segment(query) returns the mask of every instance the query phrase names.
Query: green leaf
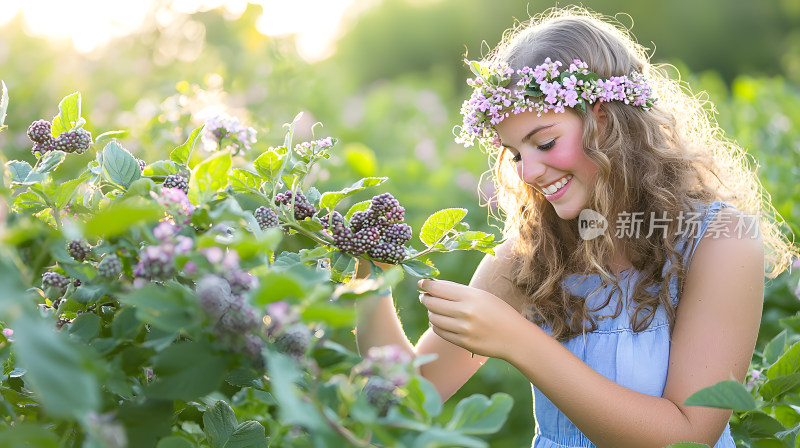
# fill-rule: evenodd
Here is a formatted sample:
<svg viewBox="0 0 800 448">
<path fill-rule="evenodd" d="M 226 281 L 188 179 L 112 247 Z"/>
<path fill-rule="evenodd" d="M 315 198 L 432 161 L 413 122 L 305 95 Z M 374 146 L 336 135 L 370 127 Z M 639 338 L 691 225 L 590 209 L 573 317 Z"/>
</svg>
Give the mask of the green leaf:
<svg viewBox="0 0 800 448">
<path fill-rule="evenodd" d="M 55 150 L 49 152 L 43 156 L 38 165 L 31 173 L 39 173 L 41 174 L 48 173 L 56 169 L 65 159 L 66 153 L 62 151 Z M 29 175 L 29 179 L 25 179 L 28 181 L 31 180 Z"/>
<path fill-rule="evenodd" d="M 88 236 L 101 236 L 112 237 L 123 233 L 133 226 L 136 225 L 155 222 L 164 216 L 164 210 L 158 205 L 150 201 L 128 200 L 114 203 L 106 209 L 90 218 L 86 224 L 84 232 Z"/>
<path fill-rule="evenodd" d="M 134 156 L 121 146 L 115 142 L 109 142 L 103 150 L 102 159 L 102 172 L 105 179 L 125 189 L 129 188 L 132 183 L 141 177 L 141 169 Z"/>
<path fill-rule="evenodd" d="M 9 171 L 11 182 L 20 182 L 25 181 L 28 175 L 33 169 L 29 163 L 24 161 L 13 160 L 6 163 L 6 166 Z"/>
<path fill-rule="evenodd" d="M 91 412 L 96 412 L 100 406 L 100 384 L 95 374 L 96 368 L 90 353 L 82 346 L 68 338 L 66 334 L 55 332 L 52 323 L 30 316 L 24 316 L 14 322 L 16 341 L 13 346 L 19 365 L 27 370 L 25 377 L 31 388 L 37 395 L 37 400 L 51 417 L 59 417 L 79 419 Z"/>
<path fill-rule="evenodd" d="M 168 332 L 189 331 L 197 327 L 202 321 L 198 306 L 185 288 L 179 287 L 167 288 L 153 284 L 149 284 L 141 288 L 120 296 L 120 301 L 136 307 L 136 319 Z"/>
<path fill-rule="evenodd" d="M 784 353 L 780 357 L 767 371 L 766 374 L 767 378 L 771 379 L 796 373 L 800 373 L 800 341 L 794 344 Z"/>
<path fill-rule="evenodd" d="M 91 313 L 82 313 L 69 324 L 67 329 L 69 334 L 77 338 L 84 343 L 88 343 L 99 335 L 101 328 L 101 321 L 98 315 Z"/>
<path fill-rule="evenodd" d="M 156 381 L 147 388 L 145 393 L 151 397 L 161 399 L 195 400 L 202 396 L 214 391 L 221 383 L 228 365 L 228 359 L 217 355 L 211 346 L 203 343 L 189 341 L 185 341 L 168 347 L 155 357 L 154 370 Z"/>
<path fill-rule="evenodd" d="M 159 440 L 155 448 L 195 448 L 195 446 L 192 442 L 185 438 L 180 436 L 169 436 Z"/>
<path fill-rule="evenodd" d="M 58 137 L 61 133 L 66 132 L 82 124 L 81 113 L 81 97 L 79 92 L 76 92 L 63 98 L 59 104 L 59 114 L 52 121 L 52 133 L 54 137 Z"/>
<path fill-rule="evenodd" d="M 439 275 L 439 271 L 432 265 L 426 263 L 418 259 L 411 259 L 401 263 L 403 270 L 416 277 L 425 278 L 433 278 Z"/>
<path fill-rule="evenodd" d="M 482 395 L 473 395 L 460 401 L 457 405 L 454 414 L 446 428 L 452 430 L 456 430 L 465 434 L 491 434 L 500 430 L 505 422 L 513 405 L 513 400 L 510 395 L 503 393 L 494 393 L 490 399 Z"/>
<path fill-rule="evenodd" d="M 254 162 L 254 166 L 257 172 L 268 181 L 272 182 L 278 177 L 283 163 L 283 155 L 279 154 L 276 150 L 270 149 L 261 154 Z"/>
<path fill-rule="evenodd" d="M 320 200 L 319 208 L 326 208 L 333 210 L 338 203 L 345 198 L 366 189 L 367 188 L 379 185 L 386 181 L 389 178 L 383 177 L 368 177 L 362 179 L 348 187 L 342 190 L 334 192 L 327 192 L 323 194 Z"/>
<path fill-rule="evenodd" d="M 441 414 L 443 406 L 439 393 L 430 381 L 422 377 L 413 377 L 407 387 L 408 397 L 411 401 L 410 405 L 415 408 L 419 412 L 427 417 L 434 418 Z"/>
<path fill-rule="evenodd" d="M 225 446 L 225 443 L 233 433 L 238 424 L 236 417 L 232 408 L 221 400 L 216 402 L 214 406 L 204 413 L 203 418 L 204 431 L 210 442 L 212 448 L 219 448 Z"/>
<path fill-rule="evenodd" d="M 286 299 L 291 297 L 300 298 L 304 297 L 306 290 L 304 286 L 304 280 L 296 276 L 291 272 L 269 272 L 259 278 L 259 287 L 254 296 L 254 303 L 259 306 L 262 306 L 273 302 Z"/>
<path fill-rule="evenodd" d="M 414 441 L 412 448 L 426 448 L 453 447 L 455 446 L 467 448 L 485 448 L 489 446 L 487 442 L 481 439 L 462 434 L 458 432 L 449 430 L 442 428 L 432 427 L 420 433 Z"/>
<path fill-rule="evenodd" d="M 344 218 L 349 221 L 352 216 L 357 212 L 367 210 L 371 204 L 371 200 L 365 200 L 367 201 L 362 201 L 355 204 L 349 209 Z"/>
<path fill-rule="evenodd" d="M 759 392 L 765 400 L 773 401 L 776 400 L 780 400 L 782 396 L 788 393 L 796 394 L 796 393 L 800 387 L 800 373 L 795 373 L 789 375 L 779 376 L 769 380 L 759 387 Z"/>
<path fill-rule="evenodd" d="M 159 160 L 147 166 L 142 174 L 142 175 L 147 176 L 163 176 L 165 177 L 171 174 L 180 173 L 182 169 L 181 165 L 173 161 L 169 160 Z"/>
<path fill-rule="evenodd" d="M 764 362 L 768 365 L 775 363 L 783 353 L 787 342 L 787 331 L 783 330 L 768 343 L 764 350 L 763 355 Z"/>
<path fill-rule="evenodd" d="M 203 124 L 201 126 L 193 130 L 185 142 L 181 145 L 173 149 L 170 154 L 170 160 L 182 165 L 186 166 L 191 158 L 193 148 L 204 126 Z"/>
<path fill-rule="evenodd" d="M 8 90 L 4 82 L 0 80 L 0 84 L 2 87 L 2 95 L 0 98 L 0 131 L 5 128 L 4 121 L 6 117 L 7 110 L 9 102 Z"/>
<path fill-rule="evenodd" d="M 216 194 L 216 192 L 228 186 L 228 172 L 231 168 L 232 160 L 230 152 L 226 151 L 215 153 L 215 154 L 199 163 L 194 167 L 189 182 L 189 198 L 194 203 L 204 204 L 212 199 Z"/>
<path fill-rule="evenodd" d="M 359 143 L 349 143 L 344 148 L 343 153 L 346 161 L 357 174 L 363 177 L 368 177 L 373 176 L 376 170 L 377 160 L 374 152 L 370 148 L 363 144 Z"/>
<path fill-rule="evenodd" d="M 305 321 L 321 322 L 325 322 L 329 325 L 334 328 L 353 327 L 356 317 L 356 310 L 352 307 L 348 308 L 333 304 L 316 302 L 307 306 L 302 310 L 301 315 Z"/>
<path fill-rule="evenodd" d="M 107 142 L 112 140 L 116 138 L 120 138 L 124 137 L 128 132 L 124 130 L 114 130 L 112 131 L 108 131 L 103 133 L 99 135 L 95 138 L 94 145 L 98 147 L 103 146 Z"/>
<path fill-rule="evenodd" d="M 313 404 L 301 398 L 302 396 L 295 383 L 301 380 L 302 373 L 291 358 L 280 353 L 269 353 L 267 363 L 268 371 L 271 382 L 271 390 L 278 403 L 278 413 L 281 424 L 286 426 L 297 425 L 304 427 L 310 432 L 330 433 L 330 429 Z"/>
<path fill-rule="evenodd" d="M 13 426 L 6 426 L 0 433 L 0 447 L 5 448 L 20 448 L 25 447 L 48 448 L 56 448 L 60 446 L 55 432 L 45 427 L 45 423 L 37 423 L 22 421 L 15 421 Z"/>
<path fill-rule="evenodd" d="M 248 192 L 260 189 L 262 182 L 261 178 L 256 174 L 244 169 L 235 168 L 231 172 L 229 182 L 235 191 Z"/>
<path fill-rule="evenodd" d="M 54 205 L 59 208 L 71 202 L 75 195 L 78 188 L 83 184 L 86 179 L 80 176 L 79 178 L 70 180 L 66 182 L 61 183 L 52 198 Z"/>
<path fill-rule="evenodd" d="M 758 410 L 759 408 L 755 400 L 743 385 L 735 381 L 727 380 L 718 383 L 712 386 L 702 389 L 688 397 L 684 403 L 693 406 L 702 406 L 745 411 Z"/>
<path fill-rule="evenodd" d="M 468 210 L 459 208 L 451 208 L 438 211 L 429 217 L 423 225 L 420 231 L 419 238 L 426 246 L 430 247 L 443 237 L 457 224 L 466 216 Z"/>
</svg>

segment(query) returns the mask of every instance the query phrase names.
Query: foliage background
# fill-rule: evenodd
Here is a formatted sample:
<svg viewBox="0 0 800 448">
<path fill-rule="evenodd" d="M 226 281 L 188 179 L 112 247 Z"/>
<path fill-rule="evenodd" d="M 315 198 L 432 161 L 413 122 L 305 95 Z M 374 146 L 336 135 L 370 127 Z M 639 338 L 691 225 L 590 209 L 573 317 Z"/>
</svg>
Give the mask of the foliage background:
<svg viewBox="0 0 800 448">
<path fill-rule="evenodd" d="M 122 141 L 136 156 L 150 160 L 166 158 L 166 152 L 185 139 L 192 126 L 173 126 L 171 118 L 183 109 L 224 101 L 232 113 L 271 132 L 258 138 L 265 142 L 281 140 L 282 125 L 304 109 L 305 121 L 297 128 L 300 138 L 310 137 L 311 124 L 319 120 L 326 125 L 316 136 L 333 135 L 342 141 L 327 170 L 316 172 L 319 188 L 338 189 L 361 176 L 389 176 L 384 190 L 392 192 L 407 209 L 406 221 L 417 230 L 426 216 L 443 207 L 468 207 L 468 220 L 473 229 L 497 231 L 478 197 L 480 175 L 489 167 L 480 151 L 463 149 L 454 143 L 451 128 L 459 122 L 458 107 L 468 93 L 464 81 L 469 72 L 461 61 L 465 52 L 473 56 L 488 51 L 481 41 L 493 45 L 512 22 L 555 5 L 551 2 L 488 2 L 476 0 L 384 0 L 358 4 L 362 12 L 350 18 L 331 58 L 310 64 L 298 55 L 292 37 L 273 38 L 262 35 L 254 28 L 262 7 L 252 4 L 238 18 L 217 9 L 189 14 L 172 13 L 170 22 L 156 21 L 157 11 L 172 11 L 170 1 L 158 2 L 143 29 L 91 54 L 76 53 L 68 43 L 55 43 L 29 36 L 19 16 L 0 29 L 0 76 L 13 94 L 5 132 L 0 135 L 3 160 L 33 160 L 25 131 L 32 120 L 51 117 L 60 97 L 81 90 L 88 121 L 96 130 L 129 129 L 131 134 Z M 653 61 L 673 63 L 696 92 L 705 90 L 717 107 L 720 125 L 750 153 L 760 166 L 760 175 L 775 204 L 796 234 L 800 229 L 800 130 L 795 126 L 800 120 L 800 3 L 791 0 L 634 2 L 598 0 L 582 4 L 604 14 L 628 13 L 617 17 L 648 47 L 654 48 Z M 534 433 L 529 383 L 506 363 L 492 359 L 455 397 L 504 391 L 516 398 L 513 412 L 505 428 L 490 441 L 492 446 L 527 446 Z M 777 319 L 800 312 L 800 304 L 794 294 L 799 276 L 794 272 L 769 281 L 759 348 L 781 330 Z M 414 342 L 427 326 L 424 310 L 417 302 L 415 285 L 410 280 L 396 289 L 397 306 L 409 338 Z M 434 260 L 443 278 L 466 283 L 481 254 L 455 253 Z M 59 170 L 66 177 L 71 170 L 67 164 Z M 85 163 L 74 161 L 73 174 Z"/>
</svg>

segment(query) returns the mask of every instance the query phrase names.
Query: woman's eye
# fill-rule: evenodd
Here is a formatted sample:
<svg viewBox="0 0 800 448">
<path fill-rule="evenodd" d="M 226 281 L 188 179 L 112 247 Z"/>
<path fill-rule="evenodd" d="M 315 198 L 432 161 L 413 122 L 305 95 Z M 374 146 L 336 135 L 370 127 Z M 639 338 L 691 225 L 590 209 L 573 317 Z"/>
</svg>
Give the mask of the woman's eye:
<svg viewBox="0 0 800 448">
<path fill-rule="evenodd" d="M 545 144 L 541 145 L 538 146 L 538 149 L 541 150 L 547 150 L 551 149 L 554 145 L 556 140 L 554 139 L 549 142 Z"/>
</svg>

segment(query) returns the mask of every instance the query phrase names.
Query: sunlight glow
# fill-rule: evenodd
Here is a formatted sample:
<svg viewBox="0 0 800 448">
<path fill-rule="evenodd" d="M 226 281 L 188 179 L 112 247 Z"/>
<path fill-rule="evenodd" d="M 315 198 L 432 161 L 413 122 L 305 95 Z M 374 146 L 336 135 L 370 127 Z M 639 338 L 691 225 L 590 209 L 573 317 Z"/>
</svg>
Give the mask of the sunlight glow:
<svg viewBox="0 0 800 448">
<path fill-rule="evenodd" d="M 0 16 L 0 27 L 21 12 L 28 33 L 56 41 L 71 40 L 73 46 L 82 53 L 88 53 L 104 45 L 114 38 L 126 35 L 141 27 L 156 0 L 69 0 L 4 0 L 3 12 Z M 339 36 L 341 20 L 358 0 L 249 0 L 255 4 L 260 4 L 265 12 L 257 23 L 258 32 L 271 36 L 295 35 L 298 51 L 303 58 L 310 61 L 320 60 L 331 54 L 333 41 Z M 172 0 L 170 8 L 183 14 L 223 7 L 227 17 L 238 17 L 247 7 L 248 0 Z"/>
</svg>

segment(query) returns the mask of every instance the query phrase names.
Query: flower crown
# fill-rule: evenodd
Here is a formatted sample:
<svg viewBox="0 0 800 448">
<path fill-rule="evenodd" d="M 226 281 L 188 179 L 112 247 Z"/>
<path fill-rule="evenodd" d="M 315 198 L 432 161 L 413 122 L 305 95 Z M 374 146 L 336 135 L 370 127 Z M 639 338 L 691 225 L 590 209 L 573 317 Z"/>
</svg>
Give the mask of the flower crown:
<svg viewBox="0 0 800 448">
<path fill-rule="evenodd" d="M 493 64 L 480 61 L 466 61 L 476 77 L 466 81 L 474 89 L 470 98 L 462 103 L 463 124 L 455 141 L 467 147 L 472 146 L 475 139 L 499 147 L 499 138 L 493 126 L 510 116 L 510 112 L 517 114 L 528 111 L 537 111 L 538 115 L 551 110 L 556 113 L 564 113 L 567 106 L 586 111 L 586 105 L 597 102 L 619 101 L 648 110 L 656 104 L 657 100 L 652 94 L 651 86 L 641 73 L 633 72 L 628 76 L 619 76 L 603 79 L 588 70 L 588 64 L 578 59 L 573 60 L 566 71 L 558 71 L 564 64 L 547 58 L 544 63 L 532 68 L 526 66 L 516 71 L 503 62 Z M 507 88 L 514 73 L 519 77 L 515 93 Z"/>
</svg>

